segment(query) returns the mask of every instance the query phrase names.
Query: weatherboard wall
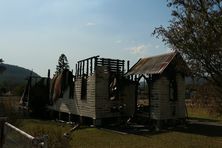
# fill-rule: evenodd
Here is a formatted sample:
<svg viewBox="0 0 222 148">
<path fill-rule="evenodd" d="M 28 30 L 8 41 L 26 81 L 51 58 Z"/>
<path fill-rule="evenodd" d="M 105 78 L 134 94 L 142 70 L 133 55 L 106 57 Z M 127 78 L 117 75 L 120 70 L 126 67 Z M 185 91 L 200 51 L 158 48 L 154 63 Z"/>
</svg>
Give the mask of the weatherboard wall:
<svg viewBox="0 0 222 148">
<path fill-rule="evenodd" d="M 177 100 L 175 101 L 171 101 L 169 97 L 169 81 L 166 76 L 162 76 L 153 83 L 151 91 L 151 111 L 150 113 L 151 119 L 159 120 L 174 119 L 181 118 L 185 118 L 185 86 L 184 77 L 180 74 L 179 73 L 176 75 L 177 87 Z"/>
<path fill-rule="evenodd" d="M 98 119 L 116 117 L 126 116 L 130 116 L 134 113 L 135 109 L 135 93 L 136 85 L 129 81 L 120 80 L 124 82 L 123 88 L 122 88 L 118 99 L 114 100 L 110 100 L 109 95 L 109 80 L 110 74 L 107 69 L 107 67 L 102 66 L 97 67 L 96 72 L 92 75 L 87 77 L 87 85 L 86 89 L 87 91 L 85 99 L 81 98 L 82 86 L 82 77 L 77 77 L 74 83 L 74 98 L 69 98 L 69 90 L 65 91 L 63 98 L 59 98 L 52 106 L 49 106 L 49 108 L 60 112 L 70 113 L 76 115 L 93 118 L 94 119 Z M 119 108 L 121 106 L 124 108 L 120 111 L 118 110 L 116 111 L 112 111 L 113 107 Z"/>
<path fill-rule="evenodd" d="M 89 76 L 87 77 L 86 90 L 86 98 L 81 98 L 82 86 L 82 78 L 80 77 L 76 79 L 75 84 L 75 90 L 74 92 L 77 105 L 77 107 L 79 111 L 77 114 L 78 115 L 93 118 L 95 118 L 95 74 L 91 75 L 93 76 Z"/>
<path fill-rule="evenodd" d="M 76 115 L 88 117 L 93 118 L 95 118 L 95 75 L 94 75 L 87 77 L 87 85 L 86 90 L 87 88 L 87 94 L 85 99 L 82 99 L 81 96 L 82 82 L 82 78 L 80 77 L 77 78 L 74 83 L 74 98 L 69 98 L 68 94 L 69 90 L 66 90 L 65 94 L 64 94 L 63 98 L 59 98 L 52 106 L 49 106 L 49 108 L 60 112 L 70 113 Z"/>
</svg>

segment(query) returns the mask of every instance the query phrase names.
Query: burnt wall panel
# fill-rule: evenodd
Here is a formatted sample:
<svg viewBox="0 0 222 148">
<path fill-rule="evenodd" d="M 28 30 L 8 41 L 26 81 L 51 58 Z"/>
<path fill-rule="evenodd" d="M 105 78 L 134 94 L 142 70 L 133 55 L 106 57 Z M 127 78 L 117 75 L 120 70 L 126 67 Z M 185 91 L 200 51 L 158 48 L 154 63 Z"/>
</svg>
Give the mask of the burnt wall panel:
<svg viewBox="0 0 222 148">
<path fill-rule="evenodd" d="M 96 118 L 101 118 L 114 117 L 119 115 L 120 114 L 116 112 L 116 113 L 111 112 L 111 108 L 116 105 L 118 104 L 118 100 L 115 100 L 111 101 L 109 97 L 109 73 L 106 67 L 104 66 L 98 66 L 96 70 Z"/>
<path fill-rule="evenodd" d="M 70 88 L 68 87 L 65 91 L 63 97 L 64 98 L 58 98 L 58 100 L 57 101 L 53 103 L 53 105 L 48 106 L 48 108 L 59 112 L 62 112 L 74 114 L 78 114 L 79 112 L 78 107 L 76 102 L 76 98 L 74 95 L 74 98 L 69 98 L 69 96 Z"/>
<path fill-rule="evenodd" d="M 129 83 L 130 82 L 125 82 L 123 79 L 119 80 L 122 84 L 123 83 L 121 90 L 121 92 L 119 92 L 119 96 L 118 98 L 114 100 L 110 100 L 109 95 L 109 80 L 110 74 L 105 66 L 99 66 L 101 67 L 97 67 L 96 74 L 96 118 L 106 118 L 113 117 L 128 116 L 132 115 L 135 109 L 135 84 Z M 115 108 L 114 110 L 112 109 Z"/>
<path fill-rule="evenodd" d="M 136 103 L 135 98 L 136 84 L 130 83 L 131 82 L 126 82 L 122 91 L 121 98 L 123 101 L 124 107 L 123 112 L 125 116 L 132 116 L 135 112 L 135 105 Z"/>
</svg>

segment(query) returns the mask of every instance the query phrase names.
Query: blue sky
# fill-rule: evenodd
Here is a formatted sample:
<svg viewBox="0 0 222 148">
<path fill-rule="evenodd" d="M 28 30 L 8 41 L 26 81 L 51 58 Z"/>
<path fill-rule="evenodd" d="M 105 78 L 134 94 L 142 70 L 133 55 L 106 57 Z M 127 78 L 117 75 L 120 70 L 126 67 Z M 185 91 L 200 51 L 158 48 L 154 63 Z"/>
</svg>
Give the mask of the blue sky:
<svg viewBox="0 0 222 148">
<path fill-rule="evenodd" d="M 166 26 L 170 18 L 170 11 L 166 6 L 166 0 L 0 0 L 0 58 L 4 59 L 6 63 L 17 65 L 33 70 L 43 76 L 47 76 L 47 69 L 51 69 L 54 73 L 60 53 L 65 53 L 69 61 L 71 69 L 74 69 L 76 61 L 95 55 L 99 55 L 102 57 L 123 59 L 131 61 L 131 65 L 135 63 L 139 58 L 168 52 L 169 48 L 162 43 L 162 42 L 151 35 L 155 27 L 162 25 Z"/>
</svg>

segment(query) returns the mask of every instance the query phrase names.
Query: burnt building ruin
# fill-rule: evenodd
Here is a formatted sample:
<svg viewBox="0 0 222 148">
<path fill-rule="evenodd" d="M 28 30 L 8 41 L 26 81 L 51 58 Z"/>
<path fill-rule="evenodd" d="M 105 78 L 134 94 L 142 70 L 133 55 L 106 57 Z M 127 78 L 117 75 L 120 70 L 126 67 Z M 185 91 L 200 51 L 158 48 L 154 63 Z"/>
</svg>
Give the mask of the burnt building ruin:
<svg viewBox="0 0 222 148">
<path fill-rule="evenodd" d="M 110 118 L 127 117 L 133 115 L 135 108 L 135 95 L 136 83 L 124 77 L 125 70 L 125 61 L 123 60 L 102 58 L 95 56 L 79 61 L 76 65 L 76 70 L 74 82 L 74 97 L 72 98 L 64 94 L 62 98 L 60 98 L 47 108 L 57 111 L 77 115 L 84 118 L 85 117 L 93 119 L 93 124 L 97 125 L 101 125 L 104 120 Z M 67 87 L 67 92 L 69 89 Z"/>
<path fill-rule="evenodd" d="M 38 89 L 39 93 L 34 93 L 45 95 L 39 100 L 44 100 L 45 107 L 50 110 L 56 112 L 65 114 L 78 116 L 81 120 L 88 119 L 95 125 L 105 125 L 110 118 L 112 123 L 117 119 L 122 119 L 126 120 L 130 117 L 140 117 L 152 121 L 158 125 L 174 120 L 183 120 L 186 118 L 185 95 L 185 75 L 187 74 L 188 68 L 179 53 L 175 52 L 146 58 L 142 58 L 133 66 L 129 70 L 129 62 L 125 63 L 125 60 L 102 58 L 98 56 L 91 57 L 77 62 L 74 75 L 70 70 L 64 70 L 61 74 L 57 75 L 51 80 L 49 75 L 45 82 L 44 93 L 41 92 L 40 88 Z M 23 96 L 23 98 L 27 98 L 30 107 L 31 105 L 30 98 L 37 98 L 30 95 L 27 91 L 32 89 L 28 87 L 25 94 L 29 94 L 28 98 Z M 25 99 L 23 99 L 23 106 L 25 103 Z"/>
</svg>

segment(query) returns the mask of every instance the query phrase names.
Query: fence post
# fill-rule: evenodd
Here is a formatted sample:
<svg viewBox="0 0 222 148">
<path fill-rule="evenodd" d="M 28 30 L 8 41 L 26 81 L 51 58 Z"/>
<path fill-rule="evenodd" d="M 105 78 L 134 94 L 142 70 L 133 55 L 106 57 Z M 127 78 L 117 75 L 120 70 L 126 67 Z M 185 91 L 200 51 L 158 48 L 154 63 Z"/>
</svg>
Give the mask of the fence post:
<svg viewBox="0 0 222 148">
<path fill-rule="evenodd" d="M 0 148 L 3 148 L 4 140 L 5 140 L 4 131 L 4 125 L 7 119 L 6 117 L 0 117 Z"/>
<path fill-rule="evenodd" d="M 43 135 L 43 136 L 44 147 L 42 148 L 48 148 L 48 135 Z"/>
</svg>

